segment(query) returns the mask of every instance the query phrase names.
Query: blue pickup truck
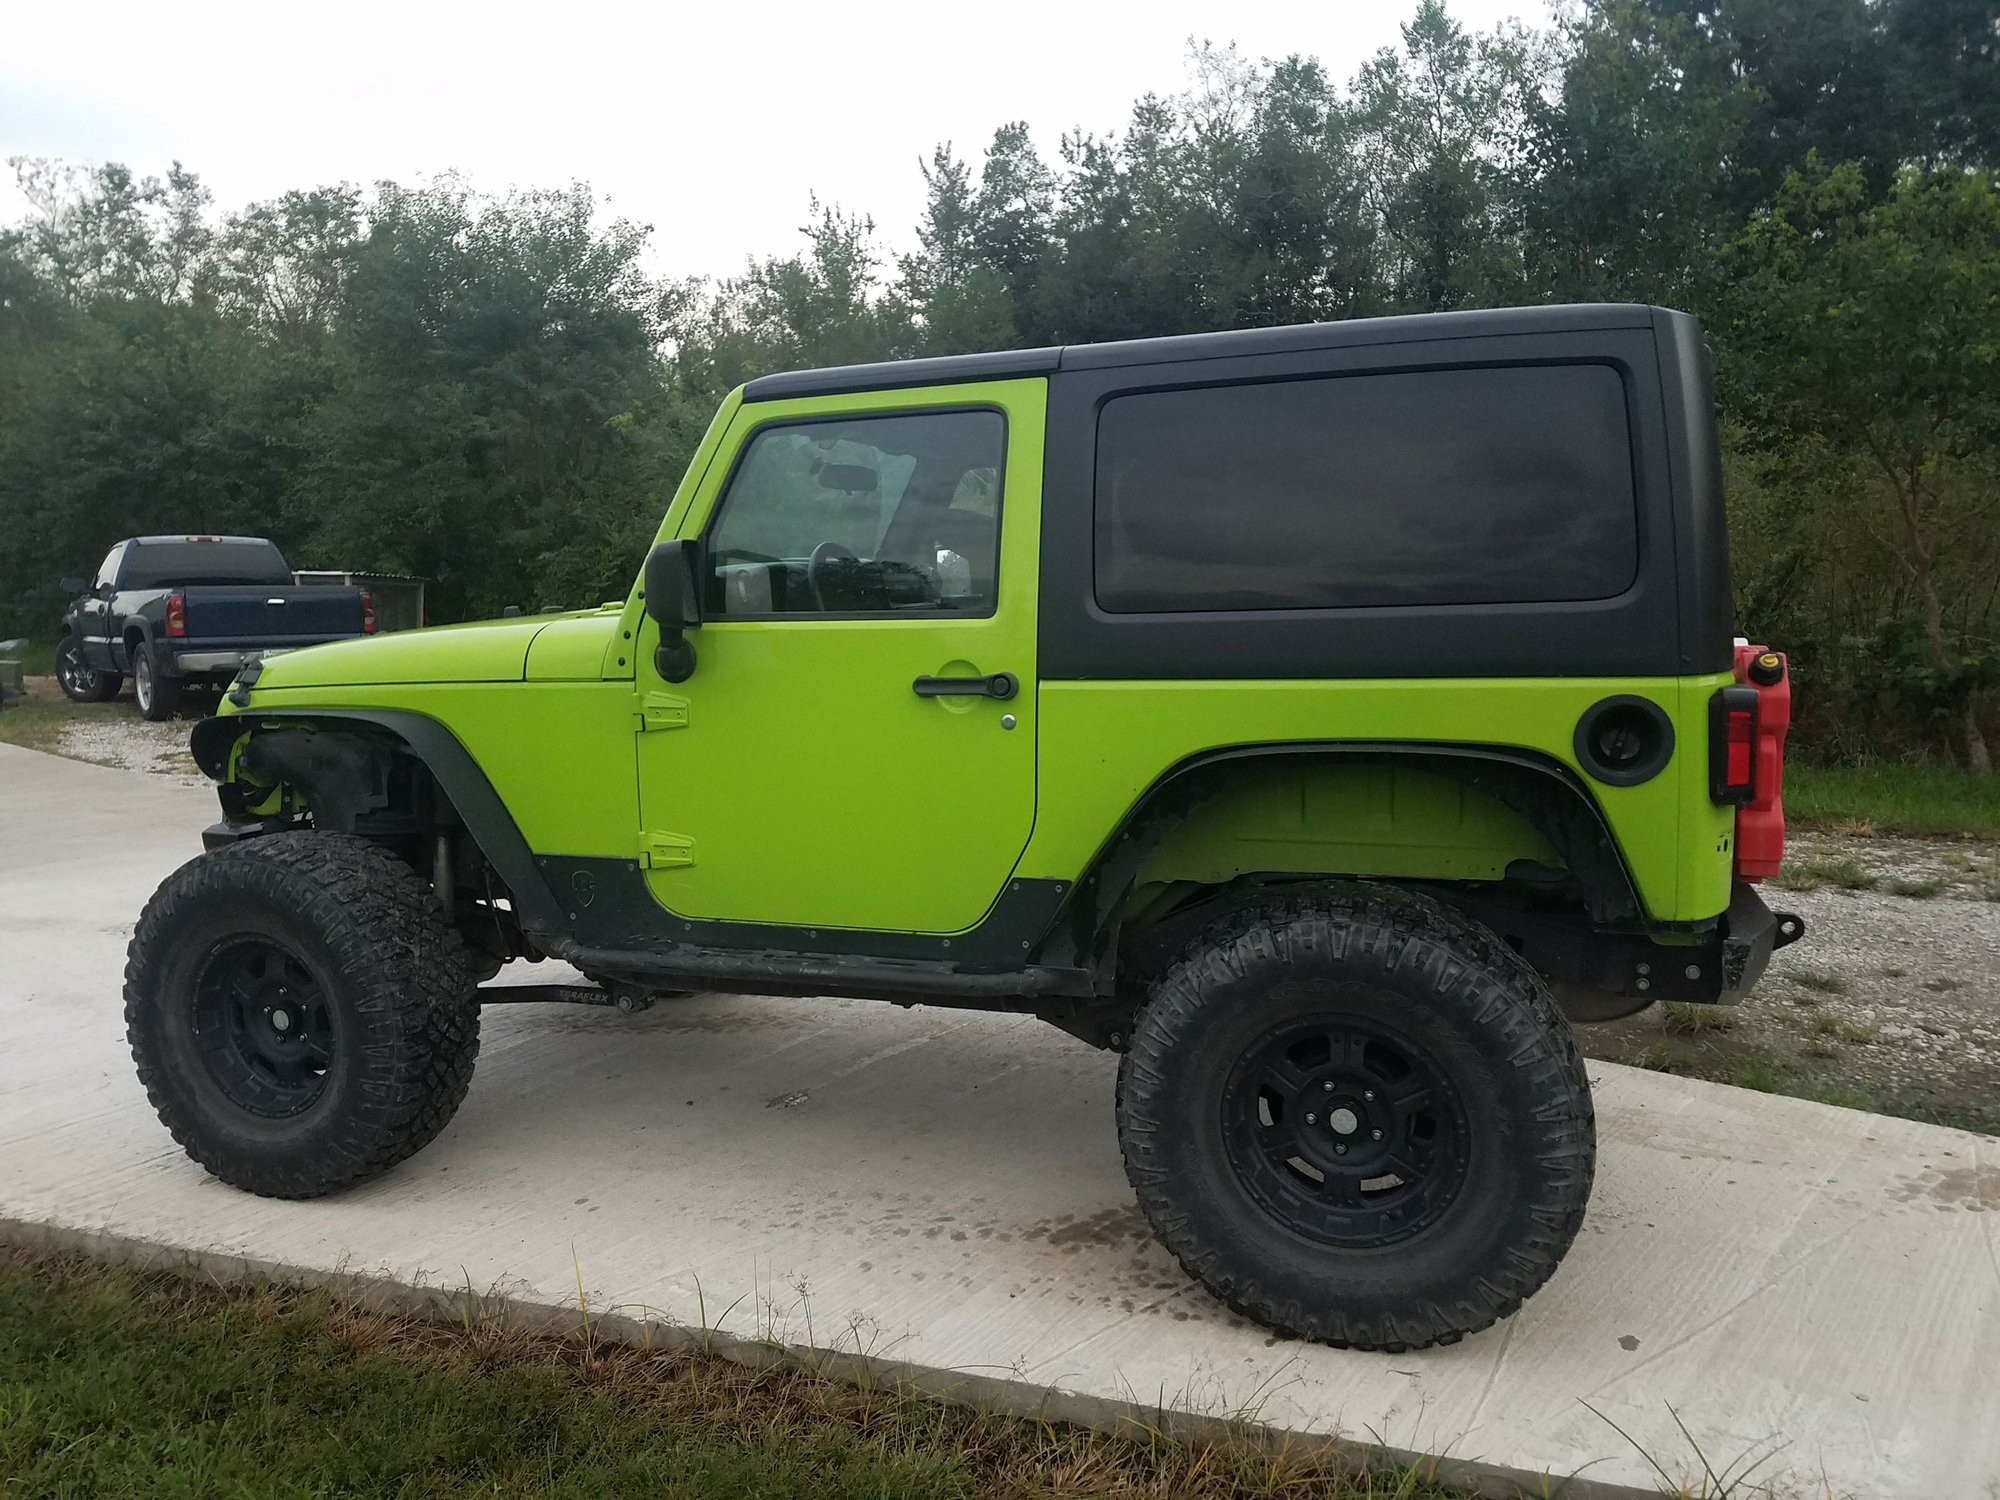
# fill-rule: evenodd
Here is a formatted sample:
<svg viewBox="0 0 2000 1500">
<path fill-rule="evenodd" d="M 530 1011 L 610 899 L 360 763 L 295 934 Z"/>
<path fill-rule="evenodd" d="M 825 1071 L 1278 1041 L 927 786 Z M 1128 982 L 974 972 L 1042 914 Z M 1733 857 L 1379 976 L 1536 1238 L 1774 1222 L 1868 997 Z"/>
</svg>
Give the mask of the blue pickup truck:
<svg viewBox="0 0 2000 1500">
<path fill-rule="evenodd" d="M 275 544 L 261 537 L 139 536 L 113 545 L 93 580 L 65 578 L 62 588 L 74 597 L 63 621 L 54 665 L 63 693 L 81 703 L 113 698 L 129 674 L 140 713 L 152 721 L 171 718 L 190 684 L 224 686 L 248 660 L 265 652 L 311 645 L 372 633 L 376 627 L 374 602 L 367 589 L 296 585 L 289 565 Z"/>
</svg>

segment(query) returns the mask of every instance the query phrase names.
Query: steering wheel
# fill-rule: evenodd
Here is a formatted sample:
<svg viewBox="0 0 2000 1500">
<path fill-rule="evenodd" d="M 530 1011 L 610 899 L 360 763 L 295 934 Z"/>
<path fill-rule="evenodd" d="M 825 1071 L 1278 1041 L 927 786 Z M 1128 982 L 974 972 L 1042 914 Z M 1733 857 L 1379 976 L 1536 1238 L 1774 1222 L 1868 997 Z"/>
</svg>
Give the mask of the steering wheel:
<svg viewBox="0 0 2000 1500">
<path fill-rule="evenodd" d="M 815 547 L 807 563 L 807 580 L 818 611 L 826 613 L 823 585 L 827 564 L 835 560 L 860 561 L 858 554 L 841 542 L 828 539 Z"/>
</svg>

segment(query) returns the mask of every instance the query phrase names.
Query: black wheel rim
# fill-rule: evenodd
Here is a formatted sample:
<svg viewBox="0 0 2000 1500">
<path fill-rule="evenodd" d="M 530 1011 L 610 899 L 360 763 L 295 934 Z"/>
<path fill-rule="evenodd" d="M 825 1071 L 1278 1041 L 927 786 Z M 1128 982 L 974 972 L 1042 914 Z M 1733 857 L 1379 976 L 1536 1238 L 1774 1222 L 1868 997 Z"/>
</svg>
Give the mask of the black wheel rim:
<svg viewBox="0 0 2000 1500">
<path fill-rule="evenodd" d="M 1437 1222 L 1457 1198 L 1466 1178 L 1469 1133 L 1462 1101 L 1447 1072 L 1420 1046 L 1387 1028 L 1348 1015 L 1293 1020 L 1267 1033 L 1246 1050 L 1225 1087 L 1223 1128 L 1229 1163 L 1252 1200 L 1283 1227 L 1315 1244 L 1344 1249 L 1378 1249 L 1406 1242 Z"/>
<path fill-rule="evenodd" d="M 93 684 L 93 675 L 84 666 L 73 641 L 65 640 L 59 651 L 58 672 L 62 684 L 71 696 L 81 696 L 89 692 Z"/>
<path fill-rule="evenodd" d="M 324 990 L 301 960 L 280 946 L 262 937 L 241 937 L 220 945 L 204 959 L 194 978 L 193 1020 L 196 1046 L 210 1076 L 230 1102 L 251 1113 L 270 1118 L 291 1117 L 310 1107 L 322 1092 L 335 1055 L 334 1031 Z"/>
</svg>

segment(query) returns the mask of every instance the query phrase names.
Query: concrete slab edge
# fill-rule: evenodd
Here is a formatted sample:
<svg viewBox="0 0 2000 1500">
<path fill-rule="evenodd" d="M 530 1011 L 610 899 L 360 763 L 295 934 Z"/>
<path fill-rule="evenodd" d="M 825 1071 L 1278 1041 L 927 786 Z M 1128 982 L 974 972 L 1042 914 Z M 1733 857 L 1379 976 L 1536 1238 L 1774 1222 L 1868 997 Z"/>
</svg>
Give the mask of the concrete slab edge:
<svg viewBox="0 0 2000 1500">
<path fill-rule="evenodd" d="M 751 1368 L 798 1367 L 842 1383 L 899 1389 L 1000 1416 L 1062 1422 L 1122 1438 L 1160 1432 L 1183 1441 L 1227 1441 L 1282 1445 L 1294 1451 L 1326 1451 L 1358 1470 L 1366 1465 L 1421 1466 L 1433 1480 L 1494 1500 L 1548 1497 L 1564 1500 L 1661 1500 L 1661 1489 L 1536 1473 L 1485 1461 L 1273 1427 L 1243 1416 L 1210 1416 L 1147 1405 L 1141 1401 L 1071 1392 L 1026 1381 L 839 1350 L 776 1342 L 609 1310 L 587 1315 L 591 1334 L 637 1347 L 701 1351 Z M 186 1247 L 115 1232 L 0 1216 L 0 1244 L 36 1251 L 74 1251 L 108 1264 L 194 1275 L 232 1286 L 272 1285 L 327 1291 L 368 1310 L 457 1324 L 464 1320 L 468 1296 L 478 1317 L 537 1333 L 573 1337 L 584 1331 L 584 1313 L 577 1305 L 549 1303 L 500 1292 L 407 1283 L 383 1276 L 302 1266 L 224 1251 Z"/>
</svg>

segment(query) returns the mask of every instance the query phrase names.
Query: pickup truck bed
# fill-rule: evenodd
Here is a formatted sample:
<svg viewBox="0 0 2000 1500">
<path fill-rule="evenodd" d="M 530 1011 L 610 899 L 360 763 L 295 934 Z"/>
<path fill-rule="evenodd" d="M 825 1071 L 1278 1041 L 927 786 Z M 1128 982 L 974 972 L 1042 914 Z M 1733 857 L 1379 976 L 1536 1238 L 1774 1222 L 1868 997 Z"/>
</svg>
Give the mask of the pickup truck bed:
<svg viewBox="0 0 2000 1500">
<path fill-rule="evenodd" d="M 174 640 L 171 650 L 182 675 L 235 671 L 251 653 L 324 643 L 364 633 L 365 623 L 360 589 L 285 585 L 191 586 L 180 590 L 185 635 Z"/>
</svg>

